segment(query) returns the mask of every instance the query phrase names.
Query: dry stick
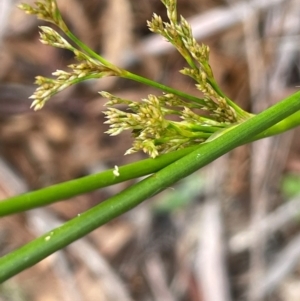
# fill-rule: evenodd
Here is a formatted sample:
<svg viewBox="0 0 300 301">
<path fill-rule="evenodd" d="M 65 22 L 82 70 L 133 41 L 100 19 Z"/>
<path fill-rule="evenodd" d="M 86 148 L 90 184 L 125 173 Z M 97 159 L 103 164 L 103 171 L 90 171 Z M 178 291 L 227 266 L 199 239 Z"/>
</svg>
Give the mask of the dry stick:
<svg viewBox="0 0 300 301">
<path fill-rule="evenodd" d="M 275 290 L 278 285 L 287 275 L 297 268 L 297 264 L 299 263 L 300 253 L 300 234 L 298 234 L 279 254 L 275 259 L 273 264 L 268 270 L 264 277 L 263 281 L 258 284 L 257 293 L 257 297 L 261 299 L 265 298 L 269 294 L 274 290 Z"/>
<path fill-rule="evenodd" d="M 272 147 L 273 150 L 272 153 L 273 154 L 269 161 L 271 166 L 273 167 L 269 175 L 269 181 L 271 188 L 270 186 L 271 189 L 275 188 L 276 189 L 279 187 L 284 169 L 285 169 L 289 155 L 289 154 L 293 140 L 294 134 L 295 134 L 295 130 L 291 130 L 291 131 L 284 133 L 284 135 L 279 135 L 274 137 Z"/>
<path fill-rule="evenodd" d="M 258 226 L 257 229 L 259 232 L 263 232 L 267 235 L 271 235 L 275 232 L 281 229 L 294 222 L 294 219 L 299 216 L 300 208 L 300 196 L 297 196 L 286 203 L 279 207 L 265 218 Z M 229 242 L 229 248 L 231 252 L 235 253 L 239 253 L 247 250 L 253 243 L 253 238 L 254 234 L 253 230 L 250 228 L 237 234 L 232 237 Z"/>
<path fill-rule="evenodd" d="M 266 169 L 271 150 L 272 138 L 254 142 L 251 146 L 251 222 L 255 235 L 253 243 L 250 249 L 250 273 L 248 293 L 249 301 L 258 301 L 256 289 L 258 283 L 263 277 L 265 269 L 265 264 L 264 255 L 266 244 L 266 238 L 263 232 L 255 231 L 259 222 L 265 217 L 267 210 L 268 190 L 269 184 L 265 179 L 268 172 Z M 258 11 L 249 6 L 245 6 L 243 14 L 245 16 L 243 24 L 245 40 L 245 46 L 249 72 L 250 89 L 252 102 L 252 109 L 254 113 L 264 110 L 268 105 L 266 101 L 262 102 L 261 99 L 267 100 L 266 68 L 264 60 L 262 56 L 263 52 L 260 43 L 260 38 L 258 32 L 259 28 Z"/>
<path fill-rule="evenodd" d="M 279 137 L 274 137 L 268 145 L 254 143 L 253 148 L 254 148 L 252 157 L 255 165 L 253 169 L 258 172 L 252 174 L 252 195 L 251 193 L 252 201 L 252 220 L 251 220 L 253 232 L 252 243 L 250 247 L 251 255 L 252 256 L 251 261 L 252 265 L 250 267 L 251 271 L 250 278 L 251 276 L 249 291 L 248 293 L 250 300 L 260 300 L 257 289 L 260 282 L 264 280 L 265 266 L 264 256 L 267 239 L 267 233 L 259 230 L 259 226 L 266 217 L 268 204 L 270 197 L 270 187 L 272 187 L 272 171 L 279 173 L 280 169 L 276 171 L 275 157 L 276 159 L 275 144 Z"/>
<path fill-rule="evenodd" d="M 252 110 L 255 112 L 265 109 L 267 106 L 266 102 L 262 102 L 261 99 L 266 99 L 267 94 L 266 87 L 266 71 L 261 49 L 260 40 L 258 33 L 258 10 L 259 8 L 245 2 L 243 6 L 236 6 L 232 5 L 233 1 L 227 0 L 235 13 L 236 11 L 236 17 L 240 18 L 243 23 L 245 51 L 248 64 L 250 87 L 250 91 L 252 102 Z M 261 186 L 261 183 L 264 178 L 265 170 L 265 164 L 270 148 L 271 139 L 266 139 L 261 141 L 255 142 L 251 145 L 252 149 L 251 172 L 251 199 L 252 209 L 251 222 L 254 229 L 266 213 L 266 186 Z M 256 235 L 250 251 L 250 257 L 251 263 L 250 268 L 249 291 L 249 300 L 252 301 L 256 300 L 255 295 L 255 291 L 257 284 L 264 272 L 264 260 L 265 238 L 263 234 L 258 231 L 254 231 Z"/>
<path fill-rule="evenodd" d="M 77 241 L 67 247 L 68 251 L 76 258 L 83 262 L 88 269 L 93 273 L 95 277 L 101 281 L 101 294 L 105 294 L 108 300 L 112 300 L 133 301 L 125 285 L 109 264 L 96 248 L 95 248 L 84 238 L 79 241 Z M 63 224 L 64 223 L 56 218 L 44 209 L 35 209 L 27 213 L 30 226 L 35 231 L 38 236 L 50 230 Z M 57 253 L 63 252 L 61 250 Z"/>
<path fill-rule="evenodd" d="M 225 255 L 222 231 L 223 227 L 221 219 L 220 206 L 219 202 L 215 199 L 206 200 L 203 210 L 202 225 L 200 229 L 201 235 L 200 242 L 198 248 L 198 253 L 196 256 L 196 275 L 199 285 L 200 290 L 202 293 L 202 297 L 204 301 L 230 301 L 231 299 L 229 291 L 229 286 L 228 279 L 225 267 Z"/>
<path fill-rule="evenodd" d="M 263 185 L 263 187 L 259 187 L 259 180 L 263 180 L 263 177 L 266 173 L 266 171 L 258 174 L 252 172 L 251 187 L 251 200 L 252 204 L 251 213 L 251 227 L 254 233 L 252 242 L 254 243 L 250 247 L 250 273 L 249 286 L 248 291 L 249 301 L 257 301 L 261 299 L 258 297 L 257 286 L 262 280 L 264 276 L 265 270 L 265 262 L 264 255 L 266 244 L 266 237 L 264 232 L 258 232 L 258 224 L 262 221 L 266 214 L 267 210 L 267 204 L 268 196 L 267 185 Z M 254 157 L 254 151 L 258 151 L 257 147 L 253 152 Z"/>
<path fill-rule="evenodd" d="M 9 20 L 9 18 L 10 12 L 12 8 L 13 2 L 9 0 L 1 0 L 0 5 L 0 44 L 1 46 L 2 38 L 4 37 L 7 24 Z"/>
<path fill-rule="evenodd" d="M 66 253 L 62 251 L 63 252 L 56 252 L 51 259 L 51 264 L 55 277 L 55 282 L 59 283 L 60 291 L 60 298 L 65 301 L 84 301 L 85 299 L 83 295 L 78 288 L 78 284 L 73 274 L 70 260 L 68 258 Z"/>
<path fill-rule="evenodd" d="M 162 259 L 157 254 L 153 254 L 147 258 L 145 262 L 145 270 L 144 268 L 146 278 L 149 286 L 153 294 L 154 298 L 155 301 L 161 301 L 159 300 L 170 301 L 174 301 L 176 300 L 175 296 L 173 296 L 167 284 L 166 273 L 164 269 L 164 265 Z"/>
<path fill-rule="evenodd" d="M 265 218 L 267 211 L 268 202 L 270 199 L 269 188 L 271 185 L 270 168 L 271 170 L 270 158 L 274 158 L 274 154 L 272 145 L 277 137 L 256 142 L 252 146 L 253 155 L 252 158 L 252 165 L 254 173 L 251 181 L 252 185 L 251 189 L 252 203 L 252 225 L 255 235 L 254 235 L 250 249 L 251 252 L 250 279 L 248 295 L 250 301 L 257 301 L 262 300 L 262 297 L 259 286 L 265 278 L 265 265 L 264 256 L 267 238 L 267 233 L 258 230 L 258 226 Z M 250 76 L 250 83 L 252 90 L 252 96 L 254 96 L 254 113 L 264 109 L 261 99 L 266 99 L 267 91 L 262 89 L 266 89 L 267 83 L 258 79 L 259 74 L 266 74 L 263 62 L 261 56 L 262 51 L 258 47 L 258 36 L 256 39 L 250 38 L 255 36 L 256 32 L 251 31 L 251 27 L 247 32 L 250 33 L 245 39 L 250 41 L 246 47 L 250 71 L 255 76 L 257 77 L 252 80 L 253 76 Z M 274 95 L 274 91 L 270 90 L 270 94 Z M 258 66 L 262 67 L 260 71 Z M 270 10 L 269 14 L 273 12 Z"/>
<path fill-rule="evenodd" d="M 196 252 L 195 248 L 195 244 L 199 239 L 198 233 L 200 228 L 201 222 L 200 218 L 202 211 L 202 206 L 194 206 L 191 213 L 186 211 L 187 215 L 183 218 L 178 218 L 176 214 L 172 215 L 172 219 L 174 224 L 178 230 L 178 237 L 175 242 L 175 254 L 176 258 L 175 260 L 177 264 L 176 268 L 176 272 L 173 276 L 173 278 L 171 281 L 171 290 L 176 296 L 179 301 L 188 295 L 191 301 L 198 298 L 192 296 L 199 296 L 197 288 L 193 281 L 191 281 L 191 275 L 194 271 L 194 255 Z M 193 176 L 198 180 L 196 181 L 201 181 L 201 173 L 197 172 Z"/>
<path fill-rule="evenodd" d="M 59 285 L 59 291 L 57 292 L 64 300 L 69 301 L 83 301 L 83 297 L 79 290 L 75 279 L 71 269 L 71 265 L 66 253 L 65 251 L 60 251 L 52 255 L 49 259 L 51 269 Z M 58 226 L 59 222 L 53 217 L 51 213 L 47 213 L 45 209 L 39 209 L 28 212 L 26 216 L 29 223 L 29 228 L 34 235 L 38 236 L 51 229 L 51 225 Z"/>
<path fill-rule="evenodd" d="M 293 1 L 289 1 L 289 8 L 288 6 L 286 17 L 282 16 L 283 20 L 278 20 L 278 15 L 273 16 L 273 20 L 274 26 L 278 26 L 277 31 L 281 31 L 277 35 L 281 37 L 280 41 L 279 39 L 270 47 L 272 51 L 271 55 L 274 54 L 274 61 L 276 63 L 270 73 L 271 75 L 269 84 L 271 93 L 277 96 L 279 100 L 282 94 L 282 92 L 286 87 L 288 79 L 288 74 L 290 74 L 295 65 L 295 61 L 297 60 L 299 53 L 299 39 L 295 38 L 299 35 L 300 18 L 299 17 L 300 10 L 299 5 L 299 0 L 295 0 Z M 278 14 L 282 14 L 281 10 Z"/>
<path fill-rule="evenodd" d="M 24 180 L 16 174 L 6 162 L 5 160 L 0 157 L 0 199 L 4 199 L 10 197 L 14 195 L 20 194 L 25 192 L 29 190 Z"/>
<path fill-rule="evenodd" d="M 240 2 L 231 7 L 217 8 L 190 18 L 188 20 L 192 27 L 194 37 L 198 40 L 202 40 L 227 29 L 239 23 L 247 17 L 241 13 L 245 11 L 245 6 L 251 6 L 255 10 L 267 10 L 274 6 L 284 2 L 284 0 L 254 0 L 250 1 Z M 174 49 L 172 45 L 164 40 L 159 36 L 152 35 L 148 38 L 143 40 L 137 48 L 137 53 L 152 55 L 159 55 L 168 53 Z"/>
</svg>

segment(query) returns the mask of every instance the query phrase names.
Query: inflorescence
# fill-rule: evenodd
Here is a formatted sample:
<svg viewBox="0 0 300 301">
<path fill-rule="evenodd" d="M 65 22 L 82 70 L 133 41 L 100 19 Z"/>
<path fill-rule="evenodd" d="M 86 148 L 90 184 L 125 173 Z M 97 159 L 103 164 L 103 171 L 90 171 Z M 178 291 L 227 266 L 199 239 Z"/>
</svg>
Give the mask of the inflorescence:
<svg viewBox="0 0 300 301">
<path fill-rule="evenodd" d="M 101 95 L 109 100 L 105 105 L 109 108 L 104 113 L 111 128 L 106 132 L 111 135 L 117 135 L 126 130 L 131 130 L 134 140 L 132 147 L 125 154 L 129 154 L 141 150 L 148 154 L 153 158 L 161 154 L 204 142 L 217 132 L 243 120 L 249 116 L 226 96 L 222 92 L 216 83 L 209 62 L 209 46 L 202 44 L 198 44 L 192 34 L 191 27 L 182 16 L 178 19 L 176 8 L 176 0 L 162 0 L 167 10 L 169 22 L 163 22 L 160 16 L 153 14 L 152 20 L 148 22 L 148 26 L 151 31 L 161 35 L 171 43 L 185 59 L 188 65 L 181 73 L 194 79 L 196 83 L 196 88 L 204 94 L 203 98 L 196 98 L 184 99 L 176 94 L 176 90 L 172 93 L 164 94 L 160 96 L 150 95 L 140 102 L 119 98 L 107 92 L 100 92 Z M 85 80 L 110 76 L 118 76 L 126 78 L 126 70 L 120 69 L 107 61 L 99 55 L 95 53 L 79 40 L 70 32 L 63 20 L 55 0 L 42 0 L 37 2 L 34 8 L 26 4 L 18 6 L 27 13 L 34 14 L 40 19 L 50 22 L 59 27 L 76 46 L 73 46 L 51 27 L 41 26 L 40 38 L 42 43 L 72 51 L 77 63 L 68 66 L 70 71 L 57 70 L 53 74 L 56 78 L 48 78 L 37 75 L 35 83 L 39 86 L 31 97 L 33 101 L 31 106 L 36 110 L 41 109 L 51 96 L 70 86 Z M 119 105 L 127 107 L 125 111 L 114 107 Z"/>
</svg>

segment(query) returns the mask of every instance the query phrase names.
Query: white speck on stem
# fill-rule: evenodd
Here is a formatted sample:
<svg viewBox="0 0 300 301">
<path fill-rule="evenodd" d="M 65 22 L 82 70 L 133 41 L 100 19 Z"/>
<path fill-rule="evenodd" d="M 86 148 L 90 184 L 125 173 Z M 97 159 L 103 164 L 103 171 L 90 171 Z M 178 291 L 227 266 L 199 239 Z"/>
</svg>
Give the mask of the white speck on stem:
<svg viewBox="0 0 300 301">
<path fill-rule="evenodd" d="M 113 172 L 114 176 L 119 177 L 120 175 L 118 166 L 115 166 Z"/>
<path fill-rule="evenodd" d="M 53 231 L 49 233 L 51 234 L 45 237 L 45 241 L 49 241 L 51 238 L 51 236 L 55 233 Z"/>
</svg>

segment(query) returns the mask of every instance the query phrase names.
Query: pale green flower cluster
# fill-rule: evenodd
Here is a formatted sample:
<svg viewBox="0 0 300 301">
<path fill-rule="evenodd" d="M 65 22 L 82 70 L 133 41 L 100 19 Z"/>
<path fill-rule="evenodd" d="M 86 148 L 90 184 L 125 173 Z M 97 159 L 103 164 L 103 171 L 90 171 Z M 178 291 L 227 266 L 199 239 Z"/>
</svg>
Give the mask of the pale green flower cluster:
<svg viewBox="0 0 300 301">
<path fill-rule="evenodd" d="M 91 58 L 82 52 L 74 48 L 56 32 L 52 28 L 46 27 L 40 27 L 43 32 L 40 34 L 42 43 L 51 45 L 56 47 L 69 49 L 74 52 L 74 57 L 80 63 L 68 65 L 71 70 L 70 72 L 59 70 L 52 73 L 56 78 L 50 78 L 39 76 L 36 77 L 35 84 L 39 86 L 30 98 L 34 100 L 31 105 L 35 110 L 40 110 L 52 96 L 70 86 L 85 80 L 105 77 L 106 76 L 115 76 L 117 75 L 116 71 L 109 68 L 103 65 L 96 60 Z M 56 39 L 56 35 L 62 39 Z M 44 34 L 46 30 L 48 34 Z"/>
<path fill-rule="evenodd" d="M 196 87 L 204 94 L 206 104 L 203 108 L 209 110 L 213 115 L 215 119 L 230 123 L 238 121 L 238 117 L 235 110 L 231 106 L 231 102 L 221 91 L 215 82 L 211 68 L 209 64 L 209 46 L 202 44 L 200 46 L 193 36 L 190 24 L 181 16 L 179 22 L 177 21 L 176 0 L 163 0 L 164 5 L 166 6 L 169 22 L 163 22 L 160 16 L 153 14 L 152 20 L 147 22 L 150 30 L 161 35 L 176 47 L 179 52 L 186 60 L 190 67 L 180 71 L 182 74 L 190 76 L 197 82 Z"/>
<path fill-rule="evenodd" d="M 89 79 L 101 78 L 107 76 L 118 76 L 118 68 L 112 68 L 111 66 L 107 66 L 78 49 L 74 47 L 55 30 L 46 26 L 40 26 L 40 39 L 41 43 L 55 47 L 69 50 L 74 53 L 74 57 L 79 63 L 69 65 L 70 71 L 57 70 L 51 74 L 57 78 L 50 78 L 39 76 L 36 77 L 35 83 L 39 86 L 30 98 L 34 100 L 31 105 L 35 110 L 40 110 L 52 96 L 70 86 Z M 56 25 L 67 34 L 72 35 L 69 31 L 62 18 L 59 11 L 55 0 L 47 0 L 36 2 L 36 9 L 26 4 L 19 5 L 20 8 L 29 14 L 35 14 L 38 18 L 52 23 Z"/>
<path fill-rule="evenodd" d="M 147 22 L 150 30 L 161 35 L 176 47 L 179 52 L 184 58 L 189 66 L 179 72 L 194 79 L 196 83 L 196 88 L 202 92 L 203 98 L 192 96 L 121 69 L 107 61 L 75 37 L 68 29 L 62 18 L 55 0 L 42 0 L 37 2 L 34 8 L 26 4 L 21 4 L 19 7 L 29 14 L 35 14 L 38 18 L 52 23 L 59 27 L 72 42 L 73 46 L 57 32 L 50 27 L 42 26 L 40 36 L 42 43 L 72 51 L 78 63 L 69 65 L 70 71 L 57 70 L 53 74 L 55 78 L 36 77 L 36 84 L 39 86 L 31 97 L 33 101 L 32 106 L 35 110 L 41 109 L 49 98 L 60 91 L 74 84 L 93 78 L 101 78 L 107 76 L 117 76 L 135 80 L 168 92 L 160 96 L 151 95 L 139 102 L 116 97 L 107 92 L 100 92 L 101 95 L 109 100 L 106 104 L 108 108 L 105 113 L 110 128 L 107 133 L 114 136 L 126 130 L 131 130 L 134 139 L 132 147 L 125 154 L 129 154 L 141 150 L 148 154 L 153 158 L 161 154 L 204 142 L 217 132 L 243 120 L 250 116 L 230 100 L 221 90 L 215 81 L 209 62 L 209 46 L 198 44 L 192 34 L 191 28 L 187 21 L 181 16 L 178 21 L 176 6 L 176 0 L 162 0 L 167 10 L 169 22 L 163 22 L 160 16 L 154 14 L 152 20 Z M 125 110 L 116 108 L 120 104 Z"/>
<path fill-rule="evenodd" d="M 148 98 L 144 99 L 140 102 L 137 102 L 116 97 L 107 92 L 100 92 L 101 95 L 110 100 L 105 104 L 110 108 L 104 113 L 108 119 L 105 123 L 110 124 L 110 129 L 106 132 L 112 136 L 120 134 L 123 130 L 131 130 L 134 137 L 133 147 L 128 150 L 125 154 L 129 154 L 141 150 L 153 157 L 155 157 L 159 154 L 165 153 L 204 142 L 207 139 L 215 132 L 226 126 L 227 124 L 215 121 L 209 118 L 196 114 L 191 110 L 196 108 L 201 109 L 203 105 L 183 101 L 178 97 L 172 94 L 165 94 L 162 96 L 148 95 Z M 111 106 L 116 105 L 124 105 L 128 107 L 127 113 Z M 183 121 L 176 121 L 172 120 L 172 116 L 179 116 Z"/>
<path fill-rule="evenodd" d="M 35 2 L 36 7 L 33 7 L 27 4 L 23 3 L 17 6 L 28 14 L 36 15 L 38 19 L 46 21 L 52 23 L 62 29 L 65 33 L 68 29 L 65 23 L 62 18 L 56 2 L 55 0 L 46 0 L 42 1 L 39 1 Z"/>
</svg>

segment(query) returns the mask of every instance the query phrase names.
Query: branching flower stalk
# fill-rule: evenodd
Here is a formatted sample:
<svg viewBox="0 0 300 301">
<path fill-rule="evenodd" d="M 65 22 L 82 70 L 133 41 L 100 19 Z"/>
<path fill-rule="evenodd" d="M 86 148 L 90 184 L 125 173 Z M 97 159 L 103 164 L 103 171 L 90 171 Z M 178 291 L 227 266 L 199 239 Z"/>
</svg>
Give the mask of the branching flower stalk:
<svg viewBox="0 0 300 301">
<path fill-rule="evenodd" d="M 193 38 L 190 27 L 181 16 L 177 22 L 176 0 L 162 0 L 167 9 L 170 23 L 163 22 L 156 14 L 148 24 L 151 30 L 162 35 L 174 45 L 187 61 L 188 67 L 180 72 L 196 80 L 196 86 L 203 94 L 203 99 L 193 96 L 119 68 L 115 66 L 93 51 L 70 32 L 62 19 L 55 0 L 42 0 L 37 2 L 34 8 L 23 3 L 20 7 L 24 10 L 58 26 L 70 40 L 70 43 L 50 27 L 41 27 L 41 42 L 72 51 L 77 62 L 69 66 L 70 71 L 57 70 L 54 74 L 54 78 L 37 77 L 36 82 L 39 86 L 32 97 L 34 110 L 41 109 L 51 96 L 68 87 L 84 80 L 109 76 L 119 76 L 155 87 L 164 92 L 161 96 L 149 95 L 140 102 L 119 98 L 107 92 L 101 92 L 102 96 L 108 99 L 106 115 L 110 135 L 117 135 L 124 130 L 131 130 L 135 139 L 132 147 L 127 153 L 142 150 L 154 157 L 162 153 L 166 154 L 154 159 L 150 158 L 106 171 L 52 186 L 0 201 L 0 217 L 47 205 L 84 193 L 136 178 L 147 177 L 72 219 L 20 248 L 0 257 L 0 283 L 28 268 L 55 252 L 63 248 L 99 227 L 131 209 L 233 149 L 239 146 L 252 141 L 281 133 L 299 125 L 300 121 L 300 90 L 259 114 L 254 116 L 243 111 L 226 96 L 217 85 L 208 61 L 209 57 L 209 50 L 207 46 L 198 44 Z M 180 148 L 184 149 L 171 153 L 167 153 Z"/>
<path fill-rule="evenodd" d="M 38 87 L 32 96 L 33 102 L 31 106 L 36 110 L 40 110 L 52 96 L 70 86 L 86 80 L 100 78 L 108 76 L 116 76 L 134 80 L 159 89 L 164 92 L 162 96 L 149 95 L 140 102 L 119 98 L 107 92 L 99 93 L 109 101 L 105 104 L 108 108 L 105 113 L 110 129 L 106 132 L 111 135 L 117 135 L 126 130 L 131 130 L 134 139 L 133 146 L 125 153 L 128 154 L 142 150 L 153 158 L 161 154 L 202 143 L 211 138 L 215 133 L 231 127 L 253 116 L 244 111 L 225 95 L 215 81 L 209 62 L 209 46 L 198 44 L 192 34 L 191 27 L 182 16 L 178 19 L 176 8 L 176 0 L 161 0 L 166 8 L 169 22 L 163 22 L 160 16 L 154 14 L 152 20 L 148 22 L 148 27 L 152 32 L 160 34 L 172 44 L 184 58 L 189 66 L 179 72 L 194 79 L 196 83 L 196 88 L 202 92 L 203 98 L 198 98 L 117 67 L 92 50 L 82 42 L 69 30 L 62 17 L 55 0 L 42 0 L 35 3 L 35 8 L 23 3 L 19 7 L 27 13 L 36 15 L 40 19 L 56 25 L 70 40 L 74 46 L 53 29 L 46 26 L 41 26 L 40 39 L 42 43 L 52 46 L 66 49 L 73 52 L 76 63 L 69 65 L 70 71 L 58 70 L 52 73 L 55 78 L 48 78 L 40 76 L 35 77 Z M 116 108 L 117 105 L 127 106 L 127 112 Z"/>
</svg>

